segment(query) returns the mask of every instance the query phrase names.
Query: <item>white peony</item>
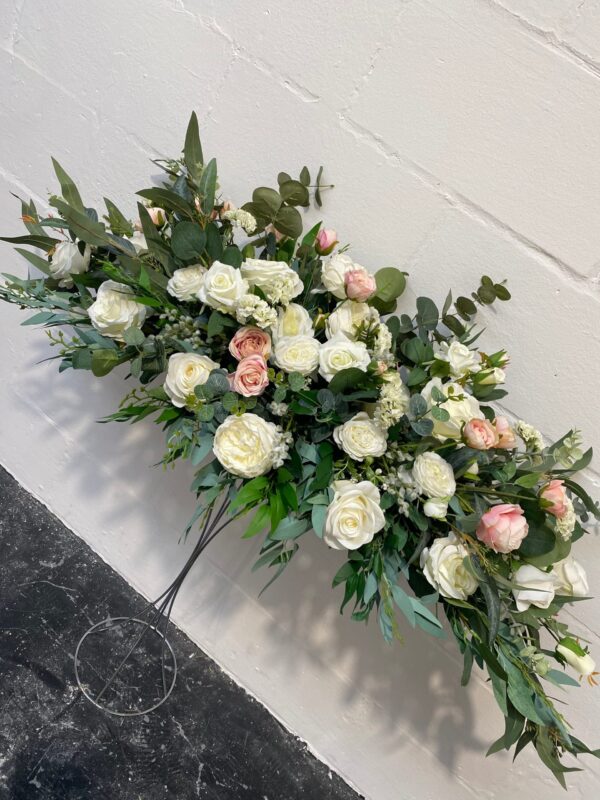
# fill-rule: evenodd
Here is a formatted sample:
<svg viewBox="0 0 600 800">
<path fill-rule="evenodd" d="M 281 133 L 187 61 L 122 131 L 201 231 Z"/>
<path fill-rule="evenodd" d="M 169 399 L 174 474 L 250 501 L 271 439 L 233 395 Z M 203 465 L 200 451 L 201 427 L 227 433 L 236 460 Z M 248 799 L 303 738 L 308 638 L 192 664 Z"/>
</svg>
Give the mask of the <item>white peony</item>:
<svg viewBox="0 0 600 800">
<path fill-rule="evenodd" d="M 259 287 L 269 302 L 286 305 L 304 289 L 303 284 L 297 273 L 283 261 L 268 261 L 260 259 L 246 259 L 241 266 L 241 273 L 251 287 Z"/>
<path fill-rule="evenodd" d="M 431 499 L 450 499 L 456 491 L 456 484 L 452 466 L 435 452 L 426 452 L 416 456 L 412 469 L 413 481 L 421 493 Z"/>
<path fill-rule="evenodd" d="M 189 397 L 193 396 L 195 387 L 206 383 L 210 374 L 213 370 L 218 369 L 220 365 L 207 356 L 191 353 L 175 353 L 169 357 L 167 374 L 164 384 L 164 389 L 175 407 L 184 407 Z"/>
<path fill-rule="evenodd" d="M 462 600 L 466 600 L 468 596 L 474 593 L 478 587 L 477 580 L 464 564 L 464 560 L 469 556 L 468 550 L 452 532 L 448 536 L 435 539 L 430 547 L 423 550 L 420 557 L 420 565 L 427 580 L 442 596 Z"/>
<path fill-rule="evenodd" d="M 274 349 L 273 358 L 278 367 L 288 373 L 297 372 L 303 375 L 308 375 L 314 372 L 319 364 L 319 357 L 320 343 L 313 337 L 309 335 L 300 335 L 296 336 L 285 336 L 276 339 Z"/>
<path fill-rule="evenodd" d="M 442 441 L 448 438 L 460 438 L 463 425 L 472 418 L 484 419 L 484 415 L 476 398 L 466 393 L 463 387 L 455 383 L 442 384 L 441 378 L 437 377 L 430 380 L 421 393 L 430 408 L 435 404 L 432 398 L 432 390 L 435 386 L 449 399 L 439 404 L 441 408 L 446 410 L 450 416 L 450 420 L 444 421 L 433 419 L 433 434 Z"/>
<path fill-rule="evenodd" d="M 337 306 L 335 310 L 330 314 L 326 324 L 326 335 L 328 339 L 341 332 L 351 340 L 355 340 L 357 327 L 362 324 L 374 323 L 378 323 L 380 319 L 378 311 L 366 303 L 357 302 L 352 300 L 347 300 Z"/>
<path fill-rule="evenodd" d="M 555 581 L 555 590 L 558 595 L 568 595 L 578 597 L 586 597 L 589 593 L 589 586 L 586 573 L 580 563 L 576 561 L 572 555 L 570 555 L 553 565 L 552 571 Z"/>
<path fill-rule="evenodd" d="M 437 349 L 435 353 L 435 358 L 449 364 L 450 374 L 453 378 L 459 379 L 471 373 L 480 371 L 480 360 L 477 353 L 458 341 L 454 340 L 449 346 L 447 342 L 442 342 Z"/>
<path fill-rule="evenodd" d="M 275 340 L 281 337 L 293 337 L 298 336 L 313 335 L 313 326 L 311 317 L 309 313 L 303 306 L 296 303 L 291 303 L 284 308 L 279 309 L 277 322 L 272 329 L 273 340 Z"/>
<path fill-rule="evenodd" d="M 518 611 L 525 611 L 532 605 L 544 609 L 548 608 L 555 595 L 555 579 L 553 575 L 545 572 L 532 565 L 524 564 L 512 575 L 512 582 L 517 587 L 512 590 Z"/>
<path fill-rule="evenodd" d="M 339 332 L 328 341 L 321 345 L 319 355 L 319 373 L 328 382 L 332 380 L 333 376 L 342 370 L 350 368 L 356 368 L 366 372 L 371 360 L 370 356 L 364 343 L 350 341 L 343 333 Z"/>
<path fill-rule="evenodd" d="M 90 246 L 86 245 L 82 256 L 77 243 L 69 241 L 64 241 L 55 246 L 51 260 L 49 264 L 49 270 L 52 277 L 59 281 L 59 286 L 65 288 L 71 288 L 73 285 L 72 275 L 78 275 L 84 273 L 88 270 L 90 262 L 91 250 Z"/>
<path fill-rule="evenodd" d="M 374 457 L 381 456 L 387 451 L 387 435 L 369 416 L 366 412 L 359 412 L 349 420 L 334 429 L 333 434 L 334 440 L 339 447 L 353 459 L 360 461 L 367 457 Z"/>
<path fill-rule="evenodd" d="M 364 267 L 352 261 L 350 257 L 345 254 L 338 253 L 330 257 L 322 266 L 322 280 L 324 287 L 337 298 L 342 299 L 346 298 L 345 276 L 348 272 L 356 270 L 362 270 L 368 272 Z"/>
<path fill-rule="evenodd" d="M 331 487 L 334 491 L 334 497 L 328 508 L 324 525 L 324 540 L 331 548 L 339 550 L 345 549 L 354 550 L 372 541 L 376 533 L 385 527 L 385 517 L 380 505 L 380 493 L 376 486 L 369 481 L 354 482 L 343 480 L 333 482 Z"/>
<path fill-rule="evenodd" d="M 203 283 L 198 292 L 199 300 L 213 308 L 226 313 L 233 313 L 240 300 L 248 291 L 248 283 L 243 277 L 240 270 L 228 265 L 215 261 L 205 274 Z"/>
<path fill-rule="evenodd" d="M 281 429 L 277 425 L 251 413 L 244 413 L 239 416 L 228 416 L 216 430 L 213 446 L 214 454 L 226 470 L 235 475 L 245 478 L 253 478 L 264 474 L 283 461 L 282 444 L 284 440 Z"/>
<path fill-rule="evenodd" d="M 103 335 L 123 342 L 123 332 L 130 328 L 141 328 L 146 318 L 147 307 L 131 299 L 134 291 L 128 286 L 108 279 L 98 287 L 96 299 L 87 310 L 93 326 Z"/>
<path fill-rule="evenodd" d="M 167 289 L 168 293 L 183 302 L 196 300 L 199 292 L 203 285 L 206 272 L 206 268 L 199 264 L 195 264 L 190 266 L 178 269 L 174 271 L 167 284 Z"/>
</svg>

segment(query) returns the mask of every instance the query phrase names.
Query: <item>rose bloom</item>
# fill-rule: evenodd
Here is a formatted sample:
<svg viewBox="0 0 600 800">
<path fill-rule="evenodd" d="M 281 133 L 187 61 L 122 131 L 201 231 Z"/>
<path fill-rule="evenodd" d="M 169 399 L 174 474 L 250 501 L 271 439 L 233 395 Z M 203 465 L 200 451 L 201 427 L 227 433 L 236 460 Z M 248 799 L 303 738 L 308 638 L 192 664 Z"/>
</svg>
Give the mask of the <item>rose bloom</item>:
<svg viewBox="0 0 600 800">
<path fill-rule="evenodd" d="M 228 350 L 237 361 L 252 355 L 259 355 L 266 359 L 269 357 L 271 350 L 271 338 L 268 333 L 255 326 L 244 326 L 235 333 L 229 344 Z"/>
<path fill-rule="evenodd" d="M 509 424 L 507 418 L 503 416 L 495 417 L 494 424 L 499 440 L 496 446 L 501 449 L 514 449 L 517 445 L 517 438 L 515 432 Z"/>
<path fill-rule="evenodd" d="M 165 391 L 170 398 L 174 406 L 181 408 L 185 406 L 188 398 L 193 396 L 195 387 L 205 384 L 212 371 L 219 368 L 219 364 L 215 362 L 207 356 L 194 353 L 175 353 L 170 356 L 164 386 Z"/>
<path fill-rule="evenodd" d="M 553 575 L 545 572 L 530 564 L 524 564 L 512 575 L 512 581 L 515 586 L 512 591 L 518 611 L 525 611 L 532 605 L 544 609 L 548 608 L 555 595 L 555 580 Z"/>
<path fill-rule="evenodd" d="M 346 338 L 343 333 L 339 332 L 328 341 L 321 345 L 319 351 L 319 373 L 328 383 L 339 371 L 353 367 L 366 372 L 371 360 L 366 345 L 362 342 L 353 342 Z"/>
<path fill-rule="evenodd" d="M 90 262 L 91 252 L 90 246 L 86 244 L 83 255 L 80 251 L 78 246 L 75 242 L 65 241 L 56 245 L 53 252 L 49 266 L 49 270 L 52 277 L 59 281 L 59 286 L 63 288 L 71 288 L 73 285 L 72 275 L 78 275 L 88 271 Z"/>
<path fill-rule="evenodd" d="M 337 445 L 353 459 L 360 461 L 367 457 L 375 457 L 383 455 L 387 449 L 387 435 L 369 416 L 366 412 L 360 412 L 341 425 L 336 427 L 333 432 L 333 438 Z"/>
<path fill-rule="evenodd" d="M 313 335 L 313 325 L 311 317 L 309 313 L 302 305 L 295 303 L 291 303 L 284 308 L 280 308 L 278 312 L 278 319 L 276 323 L 272 328 L 272 333 L 274 342 L 281 337 L 291 337 L 303 335 Z"/>
<path fill-rule="evenodd" d="M 331 548 L 339 550 L 344 549 L 353 550 L 371 542 L 377 532 L 385 527 L 385 517 L 380 505 L 380 493 L 375 485 L 367 480 L 356 483 L 345 480 L 332 482 L 331 488 L 335 491 L 334 498 L 328 508 L 324 526 L 324 540 Z"/>
<path fill-rule="evenodd" d="M 468 421 L 463 428 L 463 437 L 466 444 L 473 449 L 482 450 L 487 450 L 498 446 L 499 438 L 498 434 L 494 426 L 488 420 L 475 418 Z"/>
<path fill-rule="evenodd" d="M 336 334 L 341 332 L 349 339 L 355 340 L 358 326 L 379 323 L 380 319 L 379 312 L 374 308 L 363 302 L 359 302 L 348 299 L 339 304 L 329 316 L 326 323 L 326 335 L 329 340 Z"/>
<path fill-rule="evenodd" d="M 246 397 L 256 396 L 261 395 L 269 384 L 267 363 L 262 355 L 255 354 L 245 357 L 239 362 L 235 372 L 230 378 L 230 384 L 232 389 L 236 392 Z"/>
<path fill-rule="evenodd" d="M 524 511 L 519 505 L 507 504 L 500 504 L 492 507 L 482 515 L 476 534 L 479 540 L 496 552 L 505 553 L 518 549 L 528 532 L 528 524 L 524 516 Z"/>
<path fill-rule="evenodd" d="M 413 462 L 412 475 L 414 482 L 421 493 L 432 499 L 450 499 L 456 491 L 456 484 L 452 466 L 436 453 L 428 451 L 417 456 Z"/>
<path fill-rule="evenodd" d="M 560 595 L 568 595 L 578 597 L 586 597 L 589 593 L 589 586 L 586 573 L 581 564 L 575 560 L 574 556 L 570 555 L 553 565 L 551 574 L 555 577 L 556 593 Z"/>
<path fill-rule="evenodd" d="M 134 293 L 132 288 L 127 285 L 110 280 L 106 280 L 98 287 L 96 299 L 87 310 L 92 325 L 103 335 L 122 342 L 124 331 L 130 328 L 141 328 L 145 321 L 148 309 L 145 305 L 136 302 L 132 297 Z"/>
<path fill-rule="evenodd" d="M 344 276 L 344 282 L 347 297 L 352 300 L 364 302 L 374 294 L 377 288 L 375 278 L 363 268 L 357 268 L 346 272 Z"/>
<path fill-rule="evenodd" d="M 540 492 L 540 498 L 552 504 L 549 506 L 544 506 L 544 511 L 560 519 L 566 515 L 569 508 L 568 500 L 564 486 L 564 480 L 554 479 L 549 482 Z"/>
<path fill-rule="evenodd" d="M 200 264 L 196 264 L 186 267 L 180 268 L 174 271 L 167 284 L 167 292 L 181 301 L 186 302 L 197 300 L 198 293 L 203 284 L 205 275 L 207 271 L 205 267 Z"/>
<path fill-rule="evenodd" d="M 299 335 L 295 336 L 284 336 L 277 339 L 274 350 L 274 359 L 277 366 L 287 373 L 297 372 L 303 375 L 309 375 L 315 371 L 319 364 L 320 343 L 312 335 Z"/>
<path fill-rule="evenodd" d="M 335 230 L 329 229 L 320 229 L 316 237 L 315 248 L 319 255 L 329 255 L 338 243 L 337 234 Z"/>
<path fill-rule="evenodd" d="M 248 291 L 248 284 L 241 274 L 240 270 L 215 260 L 204 276 L 204 280 L 198 294 L 198 299 L 213 308 L 226 313 L 232 313 L 242 298 Z"/>
<path fill-rule="evenodd" d="M 420 564 L 427 581 L 443 596 L 460 600 L 466 600 L 478 587 L 478 582 L 465 566 L 464 561 L 469 554 L 467 549 L 453 532 L 447 536 L 436 538 L 429 548 L 424 548 L 420 557 Z"/>
<path fill-rule="evenodd" d="M 231 415 L 216 429 L 213 445 L 214 454 L 224 468 L 233 474 L 245 478 L 253 478 L 266 473 L 277 463 L 281 455 L 282 430 L 276 425 L 252 413 L 245 413 L 239 416 Z"/>
<path fill-rule="evenodd" d="M 152 207 L 147 209 L 148 214 L 153 222 L 157 227 L 162 227 L 166 223 L 167 219 L 165 210 L 159 207 Z"/>
<path fill-rule="evenodd" d="M 329 292 L 339 299 L 346 299 L 345 276 L 347 272 L 358 270 L 368 271 L 363 267 L 356 263 L 345 253 L 337 253 L 329 258 L 323 265 L 321 275 L 323 284 Z"/>
<path fill-rule="evenodd" d="M 430 409 L 433 405 L 432 392 L 434 386 L 450 399 L 438 405 L 448 412 L 450 418 L 444 421 L 432 419 L 434 427 L 433 433 L 439 440 L 444 441 L 448 438 L 460 439 L 463 425 L 473 418 L 484 419 L 484 415 L 476 398 L 469 394 L 457 383 L 443 383 L 439 377 L 433 377 L 423 389 L 421 393 L 427 402 Z"/>
</svg>

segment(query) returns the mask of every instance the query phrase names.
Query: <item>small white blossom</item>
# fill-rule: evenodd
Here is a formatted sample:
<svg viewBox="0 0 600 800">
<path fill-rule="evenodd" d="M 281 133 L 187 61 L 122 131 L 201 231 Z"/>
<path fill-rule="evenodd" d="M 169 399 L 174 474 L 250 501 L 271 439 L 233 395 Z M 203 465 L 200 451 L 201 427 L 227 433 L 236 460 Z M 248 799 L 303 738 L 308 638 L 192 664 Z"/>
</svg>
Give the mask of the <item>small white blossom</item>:
<svg viewBox="0 0 600 800">
<path fill-rule="evenodd" d="M 287 412 L 288 408 L 288 404 L 282 402 L 278 402 L 272 401 L 268 406 L 269 410 L 276 416 L 284 416 Z"/>
<path fill-rule="evenodd" d="M 251 213 L 241 209 L 223 211 L 222 218 L 229 220 L 233 225 L 235 227 L 242 227 L 247 234 L 252 234 L 256 230 L 257 224 L 255 217 Z"/>
<path fill-rule="evenodd" d="M 288 457 L 290 448 L 293 443 L 293 438 L 291 432 L 283 432 L 279 427 L 280 435 L 273 449 L 273 467 L 276 468 L 280 467 Z"/>
<path fill-rule="evenodd" d="M 544 449 L 544 443 L 541 433 L 531 425 L 521 420 L 517 422 L 516 428 L 517 432 L 526 445 L 530 446 L 536 453 Z"/>
<path fill-rule="evenodd" d="M 382 321 L 378 326 L 373 351 L 373 356 L 378 359 L 383 359 L 389 355 L 392 347 L 392 335 L 388 327 Z"/>
<path fill-rule="evenodd" d="M 245 294 L 239 301 L 235 313 L 238 323 L 246 324 L 251 318 L 258 327 L 265 329 L 275 325 L 277 321 L 277 312 L 267 302 L 255 295 Z"/>
<path fill-rule="evenodd" d="M 577 519 L 572 501 L 566 497 L 565 504 L 567 507 L 566 513 L 559 518 L 556 518 L 556 522 L 555 529 L 557 534 L 565 541 L 570 540 L 576 525 Z"/>
<path fill-rule="evenodd" d="M 375 406 L 374 417 L 375 422 L 382 428 L 387 429 L 396 423 L 407 411 L 410 398 L 409 392 L 407 388 L 403 383 L 399 374 L 395 371 L 390 370 L 384 374 L 384 383 L 381 389 L 380 396 Z"/>
</svg>

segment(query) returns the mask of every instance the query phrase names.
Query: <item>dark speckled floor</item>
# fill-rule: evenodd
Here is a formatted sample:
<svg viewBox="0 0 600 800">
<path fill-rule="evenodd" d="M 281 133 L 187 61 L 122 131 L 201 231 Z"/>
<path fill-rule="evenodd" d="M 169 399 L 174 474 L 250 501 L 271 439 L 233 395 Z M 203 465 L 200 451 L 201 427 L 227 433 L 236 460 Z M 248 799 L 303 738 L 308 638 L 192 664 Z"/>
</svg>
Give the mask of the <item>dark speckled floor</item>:
<svg viewBox="0 0 600 800">
<path fill-rule="evenodd" d="M 98 711 L 79 696 L 73 677 L 73 649 L 83 629 L 110 614 L 127 613 L 143 604 L 142 598 L 0 467 L 0 799 L 7 800 L 144 800 L 202 798 L 219 800 L 357 800 L 358 795 L 309 752 L 181 633 L 173 629 L 170 636 L 181 664 L 175 692 L 165 706 L 147 717 L 121 720 Z"/>
</svg>

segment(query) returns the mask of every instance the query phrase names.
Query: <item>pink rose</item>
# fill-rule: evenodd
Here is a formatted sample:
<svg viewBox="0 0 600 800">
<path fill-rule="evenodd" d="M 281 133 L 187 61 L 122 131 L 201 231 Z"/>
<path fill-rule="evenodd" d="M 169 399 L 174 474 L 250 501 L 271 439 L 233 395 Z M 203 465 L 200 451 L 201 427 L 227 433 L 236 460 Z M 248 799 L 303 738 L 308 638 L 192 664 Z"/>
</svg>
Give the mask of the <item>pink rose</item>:
<svg viewBox="0 0 600 800">
<path fill-rule="evenodd" d="M 235 333 L 229 344 L 229 351 L 235 359 L 240 360 L 252 355 L 259 355 L 266 359 L 269 357 L 271 350 L 271 338 L 269 334 L 257 327 L 251 326 L 244 326 Z"/>
<path fill-rule="evenodd" d="M 463 437 L 467 445 L 473 449 L 482 450 L 487 450 L 498 446 L 499 438 L 495 427 L 488 420 L 475 418 L 468 421 L 463 428 Z"/>
<path fill-rule="evenodd" d="M 147 211 L 152 221 L 157 227 L 161 227 L 165 224 L 167 219 L 165 210 L 159 207 L 152 207 L 147 209 Z"/>
<path fill-rule="evenodd" d="M 482 515 L 476 534 L 479 540 L 496 552 L 507 553 L 517 549 L 528 533 L 528 524 L 524 516 L 524 511 L 519 505 L 505 504 L 500 504 L 492 507 Z"/>
<path fill-rule="evenodd" d="M 267 364 L 263 356 L 256 354 L 245 357 L 240 361 L 234 374 L 229 376 L 231 389 L 245 397 L 256 396 L 262 394 L 268 385 L 269 381 L 267 371 L 268 369 Z"/>
<path fill-rule="evenodd" d="M 324 256 L 330 254 L 338 243 L 337 235 L 336 231 L 329 229 L 320 229 L 316 237 L 315 248 L 318 254 Z"/>
<path fill-rule="evenodd" d="M 517 445 L 517 438 L 515 433 L 509 424 L 507 418 L 503 416 L 495 417 L 494 423 L 495 429 L 498 436 L 498 442 L 497 447 L 503 449 L 514 449 Z"/>
<path fill-rule="evenodd" d="M 375 278 L 363 268 L 350 270 L 344 274 L 344 279 L 346 294 L 349 299 L 360 302 L 364 302 L 370 298 L 376 291 L 376 285 Z"/>
<path fill-rule="evenodd" d="M 540 492 L 540 498 L 549 502 L 551 506 L 544 506 L 544 511 L 558 518 L 563 518 L 569 509 L 568 500 L 564 486 L 563 480 L 555 479 L 549 482 Z"/>
</svg>

